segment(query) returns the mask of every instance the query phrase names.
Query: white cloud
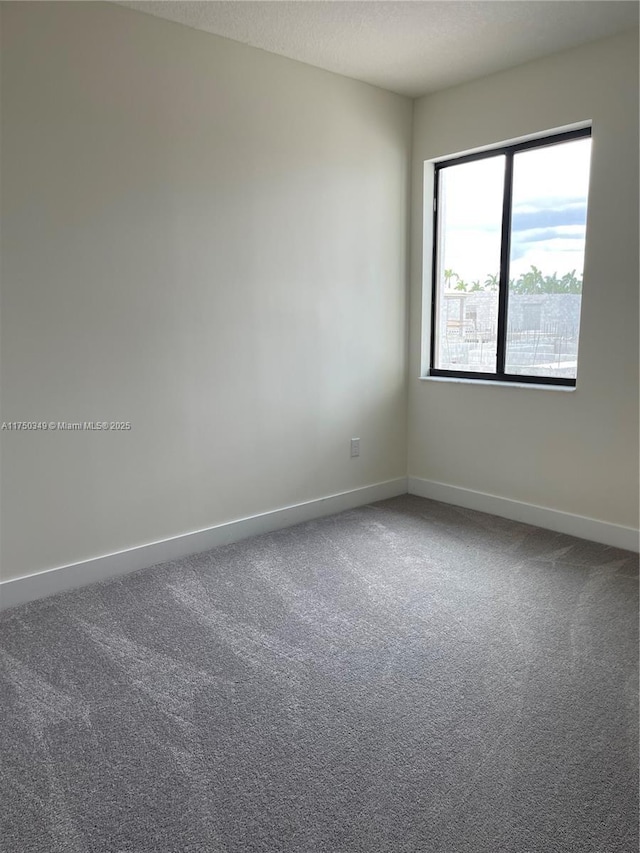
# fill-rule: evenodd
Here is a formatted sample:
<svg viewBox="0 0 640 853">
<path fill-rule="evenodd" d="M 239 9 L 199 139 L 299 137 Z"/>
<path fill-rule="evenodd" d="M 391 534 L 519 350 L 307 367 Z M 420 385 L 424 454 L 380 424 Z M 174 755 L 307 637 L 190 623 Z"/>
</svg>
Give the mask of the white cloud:
<svg viewBox="0 0 640 853">
<path fill-rule="evenodd" d="M 583 241 L 575 238 L 584 233 L 583 221 L 588 183 L 591 146 L 591 139 L 580 139 L 543 148 L 520 152 L 514 156 L 514 180 L 513 209 L 519 227 L 512 240 L 511 277 L 516 277 L 534 265 L 540 267 L 545 274 L 564 274 L 575 269 L 581 275 L 583 263 Z M 505 158 L 503 154 L 447 168 L 441 170 L 440 211 L 441 232 L 446 235 L 439 259 L 440 270 L 452 269 L 466 281 L 480 280 L 483 284 L 488 275 L 499 270 L 500 239 Z"/>
</svg>

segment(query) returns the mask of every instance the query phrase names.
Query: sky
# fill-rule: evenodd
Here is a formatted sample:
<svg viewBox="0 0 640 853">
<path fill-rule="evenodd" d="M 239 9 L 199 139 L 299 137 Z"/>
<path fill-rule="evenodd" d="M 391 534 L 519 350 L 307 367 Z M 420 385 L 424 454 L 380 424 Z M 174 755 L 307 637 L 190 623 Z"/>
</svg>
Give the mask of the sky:
<svg viewBox="0 0 640 853">
<path fill-rule="evenodd" d="M 520 152 L 514 156 L 514 165 L 510 278 L 515 278 L 535 265 L 546 275 L 556 273 L 560 276 L 575 270 L 578 277 L 582 276 L 591 139 L 579 139 L 538 149 Z M 440 256 L 440 270 L 451 269 L 469 283 L 478 278 L 483 285 L 489 275 L 499 271 L 500 239 L 505 156 L 498 156 L 446 168 L 440 172 L 442 182 L 439 194 L 441 232 L 444 236 Z"/>
</svg>

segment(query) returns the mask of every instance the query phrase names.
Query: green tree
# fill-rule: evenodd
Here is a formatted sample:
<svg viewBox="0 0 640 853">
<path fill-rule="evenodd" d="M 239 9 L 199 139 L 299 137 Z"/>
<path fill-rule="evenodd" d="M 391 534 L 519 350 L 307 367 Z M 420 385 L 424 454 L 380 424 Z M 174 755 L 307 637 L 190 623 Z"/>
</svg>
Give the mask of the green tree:
<svg viewBox="0 0 640 853">
<path fill-rule="evenodd" d="M 539 268 L 533 264 L 528 272 L 523 273 L 516 279 L 510 279 L 509 286 L 510 293 L 522 295 L 530 295 L 550 293 L 559 293 L 580 294 L 582 290 L 582 279 L 577 277 L 575 269 L 559 278 L 556 271 L 551 275 L 544 276 Z M 462 292 L 496 291 L 499 286 L 499 274 L 488 274 L 483 284 L 477 279 L 468 284 L 454 270 L 448 269 L 443 272 L 446 286 Z M 453 288 L 453 281 L 457 282 Z"/>
<path fill-rule="evenodd" d="M 518 294 L 535 294 L 545 292 L 545 281 L 541 271 L 533 264 L 529 272 L 521 274 L 512 286 L 511 291 Z"/>
<path fill-rule="evenodd" d="M 488 275 L 484 283 L 484 290 L 494 291 L 498 289 L 499 283 L 499 273 Z"/>
<path fill-rule="evenodd" d="M 556 272 L 551 275 L 543 276 L 540 270 L 532 265 L 531 270 L 520 275 L 518 279 L 509 283 L 511 292 L 519 294 L 566 293 L 578 294 L 582 292 L 582 280 L 577 278 L 574 270 L 559 278 Z"/>
<path fill-rule="evenodd" d="M 444 269 L 444 275 L 445 285 L 447 289 L 450 289 L 452 280 L 453 279 L 459 280 L 459 276 L 451 269 Z"/>
</svg>

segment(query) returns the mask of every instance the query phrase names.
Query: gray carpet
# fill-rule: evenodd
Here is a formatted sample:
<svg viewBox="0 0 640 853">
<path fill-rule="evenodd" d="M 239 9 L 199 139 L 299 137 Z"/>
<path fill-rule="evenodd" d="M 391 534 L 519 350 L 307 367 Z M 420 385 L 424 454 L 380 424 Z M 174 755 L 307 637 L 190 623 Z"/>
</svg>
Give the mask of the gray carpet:
<svg viewBox="0 0 640 853">
<path fill-rule="evenodd" d="M 453 853 L 635 853 L 637 849 L 637 557 L 626 552 L 407 495 L 7 611 L 0 620 L 2 792 L 1 853 Z"/>
</svg>

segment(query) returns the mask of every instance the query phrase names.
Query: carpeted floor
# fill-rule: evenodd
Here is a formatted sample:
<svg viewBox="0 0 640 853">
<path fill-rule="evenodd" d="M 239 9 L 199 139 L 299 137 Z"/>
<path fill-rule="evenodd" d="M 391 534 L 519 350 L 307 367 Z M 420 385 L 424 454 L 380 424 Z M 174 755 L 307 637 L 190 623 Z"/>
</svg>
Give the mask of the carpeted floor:
<svg viewBox="0 0 640 853">
<path fill-rule="evenodd" d="M 4 612 L 0 620 L 2 793 L 1 853 L 448 853 L 637 853 L 637 558 L 630 553 L 407 495 Z"/>
</svg>

